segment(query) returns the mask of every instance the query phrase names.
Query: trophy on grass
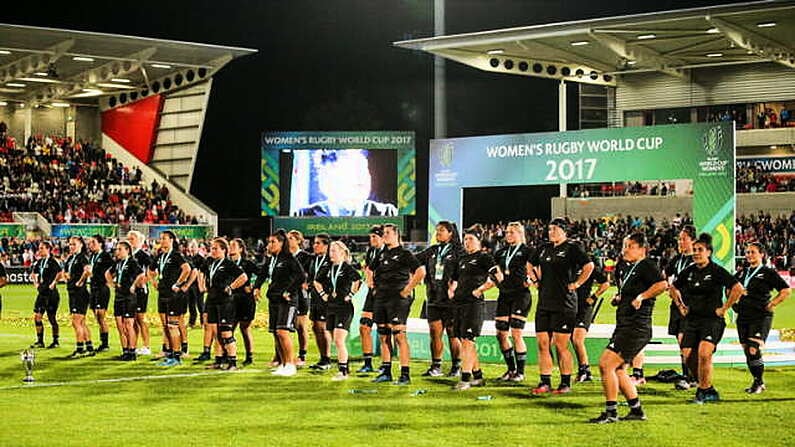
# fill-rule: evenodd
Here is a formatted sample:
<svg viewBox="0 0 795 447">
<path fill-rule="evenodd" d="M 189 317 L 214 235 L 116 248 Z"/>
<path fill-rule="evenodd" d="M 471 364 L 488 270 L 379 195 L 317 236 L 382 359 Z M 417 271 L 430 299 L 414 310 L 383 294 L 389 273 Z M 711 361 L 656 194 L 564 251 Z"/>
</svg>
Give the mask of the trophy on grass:
<svg viewBox="0 0 795 447">
<path fill-rule="evenodd" d="M 20 353 L 20 358 L 26 371 L 26 376 L 21 380 L 26 383 L 31 383 L 35 381 L 34 377 L 32 375 L 34 365 L 35 355 L 35 351 L 31 349 L 26 349 Z"/>
</svg>

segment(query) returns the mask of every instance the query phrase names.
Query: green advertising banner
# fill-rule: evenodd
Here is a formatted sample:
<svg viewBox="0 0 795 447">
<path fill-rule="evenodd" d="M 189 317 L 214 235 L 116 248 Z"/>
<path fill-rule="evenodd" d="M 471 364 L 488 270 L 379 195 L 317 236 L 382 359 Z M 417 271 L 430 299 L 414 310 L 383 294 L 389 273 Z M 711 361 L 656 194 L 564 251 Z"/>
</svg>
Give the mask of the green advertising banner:
<svg viewBox="0 0 795 447">
<path fill-rule="evenodd" d="M 118 226 L 110 224 L 60 224 L 52 226 L 52 236 L 58 238 L 65 238 L 73 236 L 91 237 L 98 234 L 104 237 L 116 237 L 118 233 Z"/>
<path fill-rule="evenodd" d="M 396 188 L 397 192 L 396 203 L 399 215 L 414 215 L 416 211 L 416 170 L 415 137 L 414 132 L 402 131 L 347 131 L 325 132 L 266 132 L 262 134 L 261 151 L 261 216 L 290 215 L 289 210 L 280 210 L 281 191 L 285 188 L 289 189 L 291 185 L 281 185 L 280 158 L 280 151 L 322 150 L 346 150 L 355 149 L 371 151 L 392 150 L 397 152 Z"/>
<path fill-rule="evenodd" d="M 397 216 L 395 217 L 351 217 L 339 218 L 319 217 L 315 218 L 311 217 L 296 218 L 286 217 L 275 217 L 273 223 L 274 229 L 281 228 L 288 230 L 296 230 L 300 231 L 305 235 L 314 235 L 320 233 L 326 233 L 333 237 L 346 236 L 366 236 L 372 225 L 390 223 L 396 225 L 402 229 L 404 222 L 402 217 Z"/>
<path fill-rule="evenodd" d="M 179 239 L 192 239 L 203 240 L 211 238 L 213 234 L 211 226 L 205 225 L 150 225 L 148 229 L 148 237 L 151 239 L 157 239 L 162 231 L 171 230 Z"/>
<path fill-rule="evenodd" d="M 713 254 L 717 262 L 733 271 L 734 254 L 735 184 L 735 145 L 733 123 L 701 123 L 696 124 L 598 129 L 564 132 L 505 135 L 432 140 L 430 146 L 429 181 L 429 235 L 440 220 L 454 220 L 461 224 L 462 208 L 462 189 L 475 187 L 660 180 L 693 179 L 693 218 L 698 231 L 712 233 L 715 250 Z"/>
<path fill-rule="evenodd" d="M 25 238 L 26 234 L 25 224 L 5 223 L 0 225 L 0 237 L 17 238 Z"/>
</svg>

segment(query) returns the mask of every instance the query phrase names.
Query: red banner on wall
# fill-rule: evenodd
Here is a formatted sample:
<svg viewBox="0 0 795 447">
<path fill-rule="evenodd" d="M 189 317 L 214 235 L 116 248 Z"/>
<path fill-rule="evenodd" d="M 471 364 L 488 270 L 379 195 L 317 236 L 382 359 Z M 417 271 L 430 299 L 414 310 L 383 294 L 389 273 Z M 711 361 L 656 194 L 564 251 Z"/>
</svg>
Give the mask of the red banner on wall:
<svg viewBox="0 0 795 447">
<path fill-rule="evenodd" d="M 155 95 L 136 102 L 102 112 L 102 132 L 107 135 L 145 164 L 149 164 L 152 158 L 157 129 L 159 124 L 160 113 L 164 99 L 162 95 Z"/>
</svg>

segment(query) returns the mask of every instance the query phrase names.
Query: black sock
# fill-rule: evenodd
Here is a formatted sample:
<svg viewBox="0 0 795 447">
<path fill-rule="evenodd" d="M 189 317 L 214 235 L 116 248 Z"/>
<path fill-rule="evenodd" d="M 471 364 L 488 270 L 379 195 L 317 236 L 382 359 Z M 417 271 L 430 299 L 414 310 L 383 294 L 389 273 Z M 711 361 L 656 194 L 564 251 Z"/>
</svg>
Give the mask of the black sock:
<svg viewBox="0 0 795 447">
<path fill-rule="evenodd" d="M 614 415 L 617 413 L 617 402 L 615 401 L 606 401 L 605 406 L 606 413 Z"/>
<path fill-rule="evenodd" d="M 229 356 L 228 359 L 228 365 L 231 367 L 236 367 L 237 361 L 237 357 L 235 356 Z"/>
<path fill-rule="evenodd" d="M 372 368 L 372 358 L 373 354 L 371 353 L 364 353 L 363 356 L 364 366 L 367 367 Z"/>
<path fill-rule="evenodd" d="M 329 357 L 325 356 L 321 356 L 319 364 L 330 364 L 331 362 Z"/>
<path fill-rule="evenodd" d="M 431 367 L 437 369 L 441 368 L 442 359 L 434 358 L 433 360 L 432 358 L 432 363 Z"/>
<path fill-rule="evenodd" d="M 476 380 L 480 380 L 483 378 L 483 374 L 482 370 L 478 369 L 473 371 L 473 378 Z"/>
<path fill-rule="evenodd" d="M 590 365 L 588 364 L 581 364 L 580 363 L 579 368 L 580 373 L 590 373 Z"/>
<path fill-rule="evenodd" d="M 169 350 L 166 344 L 162 344 L 161 347 L 161 351 L 168 354 Z"/>
<path fill-rule="evenodd" d="M 246 359 L 249 360 L 253 360 L 253 353 L 251 352 L 246 352 Z"/>
<path fill-rule="evenodd" d="M 94 350 L 93 344 L 91 340 L 89 340 L 85 342 L 87 351 L 91 352 L 92 351 Z"/>
<path fill-rule="evenodd" d="M 300 360 L 305 361 L 307 352 L 306 350 L 301 349 L 300 351 L 299 349 L 299 354 L 298 356 Z"/>
<path fill-rule="evenodd" d="M 541 384 L 543 384 L 551 387 L 551 375 L 546 375 L 542 374 L 540 377 Z"/>
<path fill-rule="evenodd" d="M 408 366 L 401 366 L 401 377 L 409 377 L 410 375 L 410 367 Z"/>
<path fill-rule="evenodd" d="M 79 353 L 84 352 L 84 343 L 82 342 L 77 342 L 76 345 L 76 351 Z"/>
<path fill-rule="evenodd" d="M 472 373 L 470 372 L 462 372 L 461 379 L 462 382 L 470 382 L 472 375 Z"/>
<path fill-rule="evenodd" d="M 453 368 L 460 368 L 461 364 L 461 360 L 458 358 L 453 358 L 452 360 L 452 364 Z M 441 363 L 441 360 L 440 361 Z"/>
<path fill-rule="evenodd" d="M 571 375 L 569 374 L 561 374 L 561 386 L 564 386 L 571 387 Z"/>
<path fill-rule="evenodd" d="M 384 375 L 390 376 L 392 375 L 392 371 L 391 370 L 392 366 L 391 362 L 383 362 L 381 366 Z"/>
<path fill-rule="evenodd" d="M 514 352 L 513 348 L 509 348 L 502 351 L 503 356 L 507 367 L 509 371 L 516 371 L 516 360 L 514 356 Z"/>
<path fill-rule="evenodd" d="M 689 377 L 689 373 L 686 360 L 685 359 L 682 355 L 681 357 L 682 375 L 682 376 L 686 378 Z"/>
<path fill-rule="evenodd" d="M 644 377 L 644 373 L 643 368 L 633 368 L 632 376 L 634 376 L 638 378 L 642 378 Z"/>
<path fill-rule="evenodd" d="M 338 365 L 339 372 L 347 376 L 349 372 L 348 365 L 348 363 L 346 362 L 339 362 Z"/>
<path fill-rule="evenodd" d="M 205 354 L 209 355 L 211 350 L 211 347 L 209 346 L 204 346 L 203 349 L 203 354 Z"/>
<path fill-rule="evenodd" d="M 108 344 L 108 340 L 109 336 L 108 332 L 100 332 L 100 337 L 101 343 L 103 346 L 107 346 Z"/>
<path fill-rule="evenodd" d="M 182 353 L 187 353 L 188 351 L 188 344 L 187 342 L 183 342 L 181 345 L 181 349 Z"/>
<path fill-rule="evenodd" d="M 173 352 L 173 356 L 175 360 L 181 360 L 182 352 L 179 350 L 177 350 Z"/>
<path fill-rule="evenodd" d="M 763 361 L 760 357 L 758 360 L 752 360 L 748 362 L 749 369 L 756 383 L 763 383 L 763 377 L 765 366 Z"/>
<path fill-rule="evenodd" d="M 41 327 L 41 331 L 36 333 L 37 337 L 37 343 L 43 343 L 44 337 L 43 323 L 39 322 L 36 322 L 36 326 L 39 327 Z"/>
<path fill-rule="evenodd" d="M 59 335 L 55 334 L 53 334 L 53 343 L 56 343 L 56 345 L 59 341 Z"/>
<path fill-rule="evenodd" d="M 224 357 L 222 356 L 215 356 L 215 363 L 218 364 L 222 364 L 224 361 Z"/>
<path fill-rule="evenodd" d="M 166 357 L 169 358 L 173 357 L 173 353 L 171 349 L 169 348 L 165 348 L 164 351 Z"/>
<path fill-rule="evenodd" d="M 633 409 L 640 409 L 641 407 L 640 402 L 638 397 L 637 397 L 633 399 L 628 399 L 627 402 L 630 408 Z"/>
<path fill-rule="evenodd" d="M 522 374 L 523 375 L 525 371 L 525 366 L 526 362 L 527 354 L 526 352 L 517 352 L 515 353 L 516 363 L 516 370 L 518 374 Z"/>
</svg>

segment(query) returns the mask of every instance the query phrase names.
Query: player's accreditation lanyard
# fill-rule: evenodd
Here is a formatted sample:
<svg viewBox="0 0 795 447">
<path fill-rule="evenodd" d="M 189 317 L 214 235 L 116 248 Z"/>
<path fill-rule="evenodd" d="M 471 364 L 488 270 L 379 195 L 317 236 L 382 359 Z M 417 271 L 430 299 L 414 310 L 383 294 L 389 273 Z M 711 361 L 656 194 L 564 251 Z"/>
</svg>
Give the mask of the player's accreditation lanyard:
<svg viewBox="0 0 795 447">
<path fill-rule="evenodd" d="M 743 282 L 743 287 L 747 290 L 749 282 L 757 273 L 763 266 L 761 263 L 757 268 L 748 274 L 746 276 Z"/>
<path fill-rule="evenodd" d="M 676 274 L 678 275 L 686 268 L 693 264 L 692 259 L 690 262 L 686 263 L 687 262 L 687 258 L 683 256 L 682 257 L 677 263 Z"/>
<path fill-rule="evenodd" d="M 161 258 L 159 261 L 159 279 L 161 280 L 163 279 L 164 269 L 168 262 L 172 252 L 170 249 L 165 255 L 161 256 Z"/>
<path fill-rule="evenodd" d="M 210 267 L 209 272 L 209 279 L 210 287 L 212 287 L 213 283 L 213 278 L 215 274 L 222 264 L 223 258 L 221 258 L 213 263 Z"/>
<path fill-rule="evenodd" d="M 273 274 L 277 261 L 277 257 L 273 256 L 270 262 L 268 271 L 269 273 L 269 278 L 271 282 L 273 279 Z"/>
<path fill-rule="evenodd" d="M 521 246 L 521 244 L 517 244 L 512 252 L 510 246 L 507 250 L 505 262 L 505 274 L 508 275 L 510 274 L 510 264 L 512 260 L 518 252 Z"/>
<path fill-rule="evenodd" d="M 47 257 L 48 258 L 43 258 L 40 260 L 39 269 L 39 283 L 42 283 L 44 274 L 46 267 L 47 261 L 50 259 Z"/>
<path fill-rule="evenodd" d="M 626 283 L 626 282 L 630 277 L 636 268 L 640 261 L 636 261 L 626 275 L 624 275 L 619 286 L 619 294 L 620 294 Z"/>
<path fill-rule="evenodd" d="M 342 264 L 341 262 L 338 266 L 336 274 L 334 272 L 334 266 L 332 265 L 330 269 L 330 274 L 332 286 L 332 297 L 335 298 L 337 297 L 336 290 L 336 286 L 339 276 L 341 273 L 342 268 Z"/>
<path fill-rule="evenodd" d="M 123 272 L 127 264 L 129 258 L 125 258 L 123 263 L 117 264 L 116 275 L 116 285 L 121 286 L 123 274 Z"/>
<path fill-rule="evenodd" d="M 434 275 L 434 279 L 438 281 L 442 280 L 444 275 L 444 258 L 450 248 L 451 244 L 447 243 L 441 248 L 439 250 L 437 254 Z"/>
<path fill-rule="evenodd" d="M 326 256 L 325 253 L 322 257 L 318 258 L 315 259 L 314 263 L 313 276 L 313 280 L 316 280 L 319 268 L 322 266 L 325 261 Z"/>
</svg>

